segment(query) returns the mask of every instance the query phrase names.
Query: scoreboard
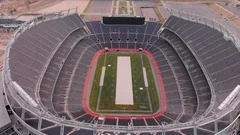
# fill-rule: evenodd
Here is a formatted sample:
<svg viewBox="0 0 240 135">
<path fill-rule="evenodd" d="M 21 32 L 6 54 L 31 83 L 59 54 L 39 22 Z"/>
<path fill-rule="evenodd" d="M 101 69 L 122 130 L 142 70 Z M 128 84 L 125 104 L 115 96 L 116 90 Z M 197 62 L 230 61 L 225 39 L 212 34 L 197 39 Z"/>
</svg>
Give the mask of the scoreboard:
<svg viewBox="0 0 240 135">
<path fill-rule="evenodd" d="M 136 16 L 138 17 L 132 16 L 115 16 L 107 17 L 109 16 L 104 16 L 103 19 L 103 24 L 112 24 L 127 25 L 143 25 L 145 22 L 145 17 L 140 17 Z"/>
</svg>

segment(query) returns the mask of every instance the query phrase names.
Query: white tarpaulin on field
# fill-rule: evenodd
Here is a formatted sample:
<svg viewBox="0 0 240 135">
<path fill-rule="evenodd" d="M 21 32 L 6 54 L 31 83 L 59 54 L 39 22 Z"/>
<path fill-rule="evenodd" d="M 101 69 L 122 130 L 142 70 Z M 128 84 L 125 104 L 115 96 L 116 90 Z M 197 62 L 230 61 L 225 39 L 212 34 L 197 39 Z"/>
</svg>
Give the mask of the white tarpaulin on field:
<svg viewBox="0 0 240 135">
<path fill-rule="evenodd" d="M 131 61 L 129 56 L 118 56 L 117 61 L 117 74 L 116 89 L 115 104 L 128 105 L 132 105 L 134 104 L 133 99 L 132 80 L 131 65 Z"/>
</svg>

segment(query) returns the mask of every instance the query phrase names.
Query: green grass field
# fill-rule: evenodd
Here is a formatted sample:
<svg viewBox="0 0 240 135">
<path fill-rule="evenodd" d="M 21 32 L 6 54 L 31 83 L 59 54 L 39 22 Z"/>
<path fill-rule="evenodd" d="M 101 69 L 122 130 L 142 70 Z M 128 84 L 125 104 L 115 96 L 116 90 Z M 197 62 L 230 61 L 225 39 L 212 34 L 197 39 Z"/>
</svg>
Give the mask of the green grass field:
<svg viewBox="0 0 240 135">
<path fill-rule="evenodd" d="M 127 7 L 119 7 L 118 14 L 128 14 L 128 10 Z"/>
<path fill-rule="evenodd" d="M 153 74 L 151 66 L 147 56 L 139 52 L 134 53 L 124 52 L 108 52 L 110 53 L 105 53 L 100 56 L 97 64 L 90 96 L 90 107 L 92 111 L 100 113 L 119 113 L 148 114 L 155 113 L 159 108 L 159 98 L 158 93 L 156 88 Z M 132 79 L 133 87 L 134 105 L 115 105 L 115 96 L 117 72 L 117 56 L 131 56 L 131 61 Z M 142 70 L 143 64 L 146 69 L 149 87 L 147 89 L 144 84 L 143 72 Z M 102 87 L 99 86 L 102 68 L 102 67 L 106 66 L 106 70 L 104 79 L 104 83 Z M 141 87 L 144 90 L 140 90 Z M 123 97 L 124 99 L 124 94 Z"/>
</svg>

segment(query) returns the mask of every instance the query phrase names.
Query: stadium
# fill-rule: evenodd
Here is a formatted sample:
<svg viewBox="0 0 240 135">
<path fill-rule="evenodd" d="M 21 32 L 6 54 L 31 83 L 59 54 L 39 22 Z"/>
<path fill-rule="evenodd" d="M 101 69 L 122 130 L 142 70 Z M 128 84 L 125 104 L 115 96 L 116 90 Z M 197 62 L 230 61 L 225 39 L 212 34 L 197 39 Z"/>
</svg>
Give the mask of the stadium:
<svg viewBox="0 0 240 135">
<path fill-rule="evenodd" d="M 117 134 L 122 135 L 126 134 L 147 135 L 221 135 L 234 134 L 240 110 L 240 72 L 239 68 L 240 60 L 239 45 L 232 33 L 219 23 L 206 17 L 171 10 L 171 16 L 164 22 L 145 21 L 145 17 L 133 16 L 106 16 L 97 21 L 83 21 L 77 13 L 77 9 L 72 9 L 51 14 L 41 15 L 25 23 L 17 29 L 11 38 L 7 47 L 4 60 L 3 77 L 4 94 L 6 98 L 9 109 L 18 122 L 18 128 L 23 134 L 40 135 L 72 135 Z"/>
</svg>

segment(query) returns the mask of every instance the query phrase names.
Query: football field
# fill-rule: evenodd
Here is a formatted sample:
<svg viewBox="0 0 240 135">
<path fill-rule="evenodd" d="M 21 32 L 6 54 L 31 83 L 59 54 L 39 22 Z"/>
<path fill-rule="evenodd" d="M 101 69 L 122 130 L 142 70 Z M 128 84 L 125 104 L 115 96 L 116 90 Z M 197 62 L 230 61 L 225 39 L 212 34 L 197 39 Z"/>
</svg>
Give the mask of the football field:
<svg viewBox="0 0 240 135">
<path fill-rule="evenodd" d="M 159 108 L 159 97 L 158 90 L 155 84 L 155 78 L 153 73 L 151 64 L 147 56 L 140 52 L 107 52 L 100 55 L 97 62 L 89 101 L 89 104 L 92 111 L 100 113 L 116 113 L 151 114 L 157 112 Z"/>
</svg>

